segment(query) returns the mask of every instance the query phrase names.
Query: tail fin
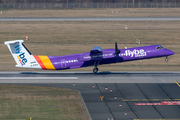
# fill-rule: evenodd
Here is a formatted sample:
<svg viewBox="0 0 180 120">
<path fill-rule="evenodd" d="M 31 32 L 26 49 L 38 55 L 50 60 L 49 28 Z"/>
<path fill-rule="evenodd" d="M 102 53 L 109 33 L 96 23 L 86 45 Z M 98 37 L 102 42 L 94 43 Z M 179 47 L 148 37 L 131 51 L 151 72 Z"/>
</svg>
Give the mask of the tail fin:
<svg viewBox="0 0 180 120">
<path fill-rule="evenodd" d="M 9 49 L 13 57 L 17 64 L 16 67 L 32 68 L 42 69 L 41 68 L 40 66 L 34 57 L 23 44 L 24 40 L 14 40 L 12 41 L 5 41 L 4 44 L 7 45 L 7 46 Z"/>
</svg>

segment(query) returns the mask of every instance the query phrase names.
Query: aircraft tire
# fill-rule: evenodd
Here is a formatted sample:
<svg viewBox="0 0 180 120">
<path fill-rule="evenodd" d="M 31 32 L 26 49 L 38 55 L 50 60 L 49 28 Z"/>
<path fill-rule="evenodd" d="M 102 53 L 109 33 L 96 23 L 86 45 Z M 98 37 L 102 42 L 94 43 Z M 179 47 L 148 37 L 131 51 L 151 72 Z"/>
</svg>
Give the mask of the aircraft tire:
<svg viewBox="0 0 180 120">
<path fill-rule="evenodd" d="M 168 62 L 168 58 L 166 58 L 165 61 Z"/>
<path fill-rule="evenodd" d="M 98 72 L 98 68 L 94 68 L 93 71 L 93 73 L 97 73 Z"/>
</svg>

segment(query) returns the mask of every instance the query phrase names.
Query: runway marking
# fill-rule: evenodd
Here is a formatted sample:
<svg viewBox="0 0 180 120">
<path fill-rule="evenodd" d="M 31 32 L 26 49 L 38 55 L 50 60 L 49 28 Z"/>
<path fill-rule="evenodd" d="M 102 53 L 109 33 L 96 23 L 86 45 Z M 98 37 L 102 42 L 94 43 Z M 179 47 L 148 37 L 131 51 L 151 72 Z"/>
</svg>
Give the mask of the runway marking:
<svg viewBox="0 0 180 120">
<path fill-rule="evenodd" d="M 163 99 L 166 101 L 172 100 L 170 99 Z"/>
<path fill-rule="evenodd" d="M 0 80 L 8 80 L 9 79 L 10 80 L 17 79 L 15 80 L 19 79 L 17 80 L 30 79 L 50 79 L 57 80 L 62 79 L 60 80 L 64 79 L 68 80 L 66 79 L 78 79 L 78 77 L 0 77 Z"/>
<path fill-rule="evenodd" d="M 159 99 L 153 99 L 153 101 L 159 101 Z"/>
<path fill-rule="evenodd" d="M 175 83 L 180 87 L 180 85 L 175 79 Z"/>
<path fill-rule="evenodd" d="M 180 105 L 180 101 L 161 101 L 161 103 L 135 103 L 135 105 Z"/>
<path fill-rule="evenodd" d="M 180 99 L 173 99 L 177 101 L 180 100 Z"/>
<path fill-rule="evenodd" d="M 180 99 L 134 99 L 130 100 L 126 99 L 121 100 L 124 101 L 180 101 Z"/>
<path fill-rule="evenodd" d="M 132 101 L 137 101 L 139 99 L 132 99 Z"/>
</svg>

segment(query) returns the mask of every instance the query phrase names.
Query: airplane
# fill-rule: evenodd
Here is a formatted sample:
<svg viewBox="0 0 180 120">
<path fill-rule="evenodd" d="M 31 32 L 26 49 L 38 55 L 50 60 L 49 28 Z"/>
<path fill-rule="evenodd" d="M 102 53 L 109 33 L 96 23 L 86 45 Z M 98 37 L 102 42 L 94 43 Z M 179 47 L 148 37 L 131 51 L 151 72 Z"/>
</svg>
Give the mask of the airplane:
<svg viewBox="0 0 180 120">
<path fill-rule="evenodd" d="M 96 73 L 98 72 L 98 65 L 109 64 L 121 62 L 125 62 L 130 61 L 147 59 L 154 58 L 162 57 L 166 56 L 165 60 L 167 63 L 168 59 L 168 56 L 176 54 L 174 52 L 168 49 L 163 47 L 160 45 L 154 45 L 138 47 L 122 49 L 118 49 L 117 42 L 115 42 L 115 49 L 103 49 L 103 50 L 98 46 L 93 48 L 90 52 L 74 54 L 70 55 L 60 56 L 48 56 L 32 55 L 27 48 L 23 45 L 24 40 L 13 40 L 11 41 L 5 41 L 4 43 L 9 49 L 11 53 L 17 64 L 16 67 L 25 68 L 43 69 L 48 70 L 59 70 L 70 69 L 79 68 L 83 67 L 94 66 L 93 72 Z"/>
</svg>

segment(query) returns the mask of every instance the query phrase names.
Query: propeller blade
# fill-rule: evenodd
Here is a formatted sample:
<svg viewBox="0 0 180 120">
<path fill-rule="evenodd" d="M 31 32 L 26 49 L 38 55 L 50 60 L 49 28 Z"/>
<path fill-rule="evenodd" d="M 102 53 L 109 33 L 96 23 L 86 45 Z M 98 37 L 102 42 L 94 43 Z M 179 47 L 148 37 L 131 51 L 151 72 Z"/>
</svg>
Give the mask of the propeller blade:
<svg viewBox="0 0 180 120">
<path fill-rule="evenodd" d="M 115 42 L 115 53 L 117 60 L 118 63 L 118 56 L 120 52 L 120 51 L 117 46 L 117 42 Z"/>
<path fill-rule="evenodd" d="M 115 42 L 115 50 L 117 50 L 118 49 L 117 44 L 117 42 Z"/>
</svg>

